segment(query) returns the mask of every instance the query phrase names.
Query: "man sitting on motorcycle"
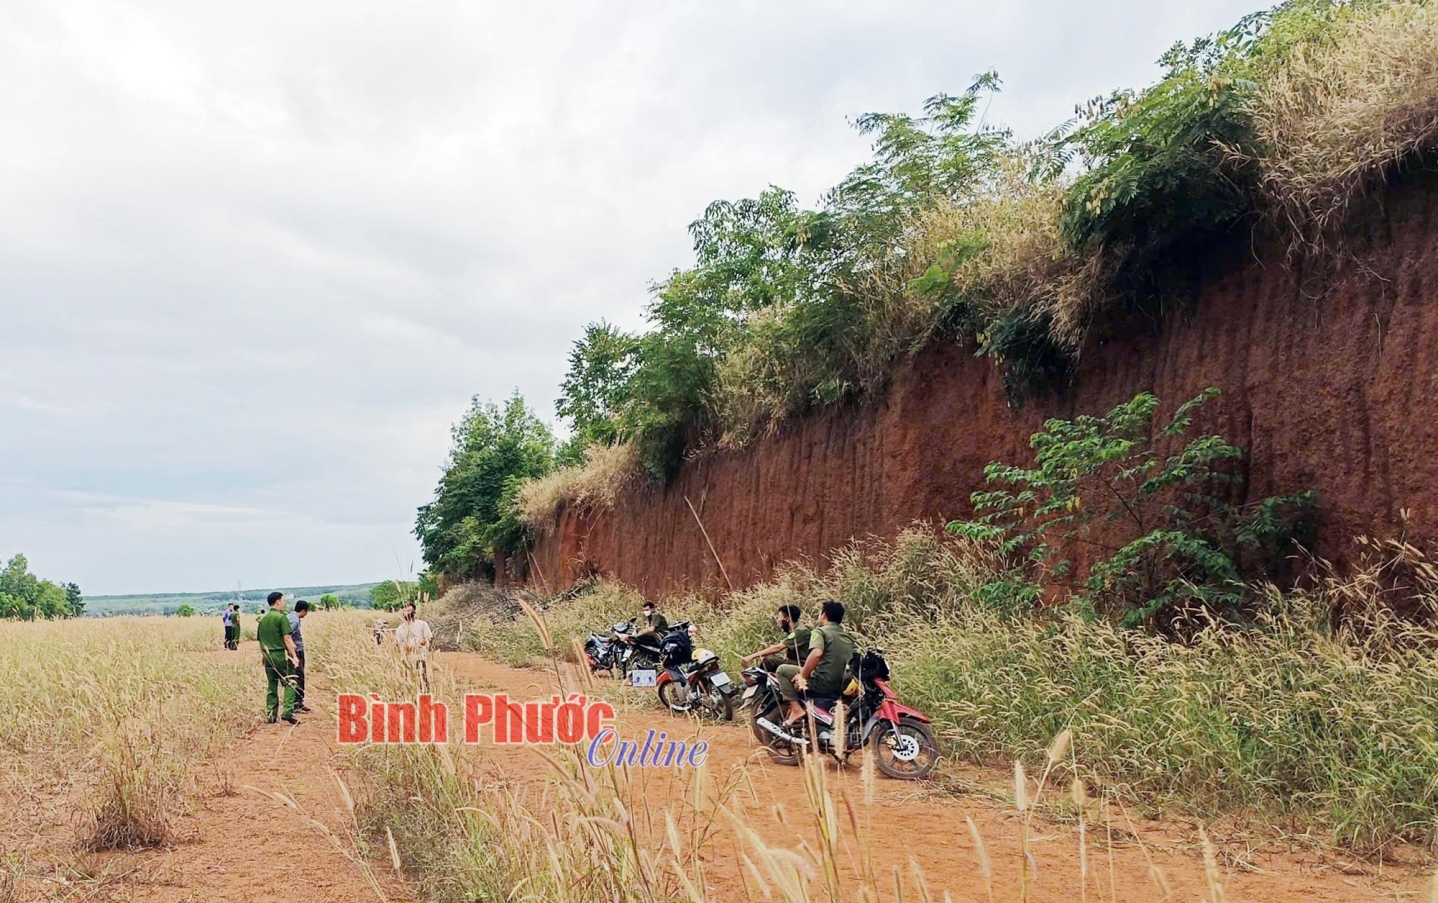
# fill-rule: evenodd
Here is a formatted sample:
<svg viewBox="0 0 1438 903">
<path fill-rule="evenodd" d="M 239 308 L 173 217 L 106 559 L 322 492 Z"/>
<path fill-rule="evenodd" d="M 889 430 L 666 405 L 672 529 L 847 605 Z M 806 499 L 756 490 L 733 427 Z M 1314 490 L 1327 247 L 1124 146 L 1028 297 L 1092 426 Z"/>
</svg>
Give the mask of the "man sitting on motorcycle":
<svg viewBox="0 0 1438 903">
<path fill-rule="evenodd" d="M 802 665 L 804 656 L 808 653 L 811 629 L 798 625 L 803 613 L 797 605 L 785 604 L 778 607 L 777 623 L 783 636 L 780 641 L 741 658 L 741 666 L 747 667 L 753 661 L 761 659 L 764 670 L 773 673 L 784 664 Z"/>
<path fill-rule="evenodd" d="M 841 627 L 845 612 L 842 603 L 827 599 L 823 604 L 816 628 L 810 632 L 809 651 L 803 665 L 785 664 L 778 668 L 776 674 L 781 696 L 787 704 L 786 727 L 802 720 L 805 713 L 800 701 L 800 690 L 810 697 L 840 697 L 847 683 L 847 666 L 855 651 L 854 639 Z"/>
<path fill-rule="evenodd" d="M 669 630 L 666 618 L 657 611 L 655 603 L 645 599 L 642 609 L 643 614 L 640 624 L 640 629 L 632 636 L 625 637 L 624 641 L 629 644 L 639 644 L 658 648 L 663 636 Z"/>
</svg>

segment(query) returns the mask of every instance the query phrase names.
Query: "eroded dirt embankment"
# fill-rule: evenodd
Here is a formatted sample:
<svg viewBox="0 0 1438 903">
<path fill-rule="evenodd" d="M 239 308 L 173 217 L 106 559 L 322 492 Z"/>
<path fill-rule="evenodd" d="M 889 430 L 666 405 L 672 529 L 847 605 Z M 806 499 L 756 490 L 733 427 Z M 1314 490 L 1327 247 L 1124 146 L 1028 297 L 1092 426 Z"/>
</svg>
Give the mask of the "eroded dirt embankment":
<svg viewBox="0 0 1438 903">
<path fill-rule="evenodd" d="M 697 510 L 734 586 L 744 586 L 770 576 L 778 563 L 800 557 L 815 561 L 854 537 L 891 535 L 916 520 L 965 516 L 986 462 L 1028 460 L 1027 439 L 1047 417 L 1102 412 L 1146 389 L 1170 406 L 1214 385 L 1224 393 L 1199 418 L 1199 428 L 1218 432 L 1246 449 L 1250 498 L 1317 488 L 1322 498 L 1319 554 L 1342 558 L 1357 534 L 1395 534 L 1407 508 L 1409 535 L 1438 539 L 1438 179 L 1428 176 L 1395 188 L 1350 237 L 1351 258 L 1285 266 L 1283 253 L 1231 252 L 1206 266 L 1194 304 L 1155 323 L 1140 316 L 1085 349 L 1072 385 L 1062 397 L 1041 397 L 1014 411 L 1006 404 L 996 368 L 951 340 L 936 343 L 899 370 L 886 393 L 864 405 L 814 414 L 736 453 L 709 455 L 688 463 L 673 483 L 629 493 L 610 511 L 565 510 L 538 543 L 529 578 L 554 586 L 568 584 L 587 571 L 597 571 L 654 592 L 723 587 L 724 580 L 686 500 Z"/>
</svg>

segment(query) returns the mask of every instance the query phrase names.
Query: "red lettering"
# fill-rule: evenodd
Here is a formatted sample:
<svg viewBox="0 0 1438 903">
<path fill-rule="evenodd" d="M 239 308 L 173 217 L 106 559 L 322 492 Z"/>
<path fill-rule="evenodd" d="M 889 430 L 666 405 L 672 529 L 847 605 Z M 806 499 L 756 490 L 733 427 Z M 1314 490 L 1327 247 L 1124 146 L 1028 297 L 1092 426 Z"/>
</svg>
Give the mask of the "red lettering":
<svg viewBox="0 0 1438 903">
<path fill-rule="evenodd" d="M 494 739 L 496 744 L 521 744 L 524 740 L 524 720 L 522 706 L 518 703 L 510 703 L 507 695 L 501 694 L 495 697 Z"/>
<path fill-rule="evenodd" d="M 614 720 L 616 714 L 612 705 L 603 701 L 594 703 L 590 706 L 586 715 L 586 735 L 592 742 L 602 731 L 611 726 L 610 722 Z"/>
<path fill-rule="evenodd" d="M 447 707 L 444 703 L 434 703 L 430 694 L 422 694 L 419 698 L 419 743 L 446 743 L 448 722 Z"/>
<path fill-rule="evenodd" d="M 416 706 L 412 703 L 389 703 L 387 707 L 387 743 L 397 743 L 412 744 L 416 742 Z"/>
<path fill-rule="evenodd" d="M 338 744 L 353 744 L 362 742 L 365 738 L 367 727 L 365 713 L 367 708 L 364 696 L 357 694 L 340 694 L 338 700 Z"/>
<path fill-rule="evenodd" d="M 494 700 L 487 694 L 468 694 L 464 697 L 465 715 L 465 743 L 474 744 L 479 743 L 480 725 L 492 723 L 494 710 Z"/>
</svg>

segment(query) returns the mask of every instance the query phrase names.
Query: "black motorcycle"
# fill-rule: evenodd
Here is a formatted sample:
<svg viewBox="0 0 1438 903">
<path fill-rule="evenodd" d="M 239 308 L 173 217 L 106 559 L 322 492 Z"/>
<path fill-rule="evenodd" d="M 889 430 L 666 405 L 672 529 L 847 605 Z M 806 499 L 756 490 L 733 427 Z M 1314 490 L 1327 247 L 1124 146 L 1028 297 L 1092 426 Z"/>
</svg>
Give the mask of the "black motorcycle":
<svg viewBox="0 0 1438 903">
<path fill-rule="evenodd" d="M 868 746 L 873 752 L 878 769 L 888 777 L 913 780 L 925 778 L 937 763 L 938 751 L 929 716 L 900 702 L 888 682 L 889 668 L 880 649 L 861 656 L 855 654 L 849 667 L 853 677 L 843 696 L 807 697 L 808 716 L 791 726 L 783 725 L 785 709 L 776 676 L 756 666 L 745 670 L 743 701 L 751 710 L 753 736 L 776 762 L 795 765 L 812 748 L 843 761 L 854 751 Z M 842 723 L 836 724 L 841 702 L 843 713 Z"/>
<path fill-rule="evenodd" d="M 622 676 L 629 650 L 622 640 L 633 632 L 634 619 L 629 621 L 613 624 L 609 636 L 592 631 L 584 645 L 584 651 L 591 671 L 605 670 L 613 674 L 614 670 L 619 669 Z"/>
</svg>

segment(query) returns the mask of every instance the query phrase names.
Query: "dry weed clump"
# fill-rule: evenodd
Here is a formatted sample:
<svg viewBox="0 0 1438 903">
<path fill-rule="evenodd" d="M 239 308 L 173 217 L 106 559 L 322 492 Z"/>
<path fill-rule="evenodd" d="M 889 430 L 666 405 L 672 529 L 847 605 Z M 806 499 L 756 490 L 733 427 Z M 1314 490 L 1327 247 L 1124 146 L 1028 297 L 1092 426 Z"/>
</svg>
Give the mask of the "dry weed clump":
<svg viewBox="0 0 1438 903">
<path fill-rule="evenodd" d="M 1321 249 L 1323 239 L 1336 231 L 1355 202 L 1397 166 L 1438 149 L 1438 5 L 1398 0 L 1389 3 L 1356 5 L 1350 14 L 1337 17 L 1330 41 L 1297 49 L 1288 64 L 1263 82 L 1248 105 L 1261 150 L 1257 153 L 1262 188 L 1293 235 Z"/>
<path fill-rule="evenodd" d="M 376 853 L 387 849 L 398 871 L 433 901 L 506 900 L 521 903 L 706 903 L 715 898 L 709 877 L 719 858 L 732 852 L 748 898 L 797 903 L 826 900 L 941 900 L 917 864 L 885 873 L 876 868 L 873 845 L 876 768 L 866 754 L 857 784 L 833 785 L 827 763 L 813 756 L 800 766 L 805 803 L 784 816 L 787 842 L 777 843 L 760 832 L 741 798 L 751 787 L 741 767 L 720 778 L 708 766 L 694 771 L 657 806 L 639 770 L 585 767 L 578 748 L 560 748 L 548 756 L 544 781 L 516 780 L 494 770 L 484 746 L 373 746 L 352 751 L 358 777 L 355 829 Z M 981 832 L 968 820 L 988 899 L 1025 899 L 1044 850 L 1035 840 L 1034 821 L 1053 807 L 1078 820 L 1077 844 L 1084 857 L 1090 828 L 1105 827 L 1112 843 L 1113 796 L 1086 771 L 1072 783 L 1069 798 L 1046 804 L 1066 785 L 1053 783 L 1060 773 L 1080 776 L 1073 733 L 1064 730 L 1048 744 L 1036 781 L 1017 766 L 1015 788 L 1021 850 L 1015 875 L 999 871 L 988 858 Z M 359 630 L 348 635 L 322 634 L 327 660 L 335 664 L 339 687 L 374 689 L 391 697 L 405 692 L 398 669 L 368 646 Z M 557 651 L 556 631 L 544 614 L 532 609 L 526 619 L 551 658 Z M 566 599 L 562 606 L 603 606 L 628 596 L 601 588 L 609 601 Z M 448 699 L 461 692 L 441 670 L 435 692 Z M 1083 891 L 1099 887 L 1100 869 L 1085 869 Z M 1163 873 L 1151 870 L 1156 890 L 1166 895 Z M 1222 879 L 1216 865 L 1209 870 L 1214 889 Z M 766 601 L 756 594 L 744 606 Z"/>
<path fill-rule="evenodd" d="M 516 497 L 515 509 L 520 522 L 534 530 L 541 530 L 552 524 L 561 502 L 576 507 L 606 507 L 612 505 L 620 493 L 637 482 L 642 472 L 637 450 L 630 442 L 610 446 L 595 444 L 585 450 L 583 464 L 560 469 L 545 477 L 523 484 Z"/>
<path fill-rule="evenodd" d="M 1037 180 L 1025 171 L 1024 160 L 1016 155 L 999 168 L 989 189 L 966 205 L 943 203 L 920 216 L 913 253 L 928 261 L 952 260 L 952 296 L 967 309 L 964 314 L 975 324 L 989 323 L 1014 310 L 1025 308 L 1050 315 L 1052 337 L 1060 346 L 1076 352 L 1082 342 L 1085 327 L 1102 300 L 1099 255 L 1088 258 L 1075 254 L 1063 241 L 1059 227 L 1067 185 L 1063 180 Z"/>
<path fill-rule="evenodd" d="M 53 775 L 56 762 L 77 762 L 85 799 L 77 815 L 77 841 L 84 847 L 96 850 L 152 846 L 167 842 L 172 815 L 183 809 L 194 791 L 191 767 L 207 760 L 257 715 L 234 704 L 235 686 L 253 666 L 252 661 L 208 661 L 201 653 L 219 647 L 218 628 L 207 619 L 173 619 L 165 621 L 163 638 L 158 640 L 156 618 L 107 618 L 58 622 L 0 623 L 0 746 L 14 751 L 12 766 L 41 786 Z"/>
</svg>

